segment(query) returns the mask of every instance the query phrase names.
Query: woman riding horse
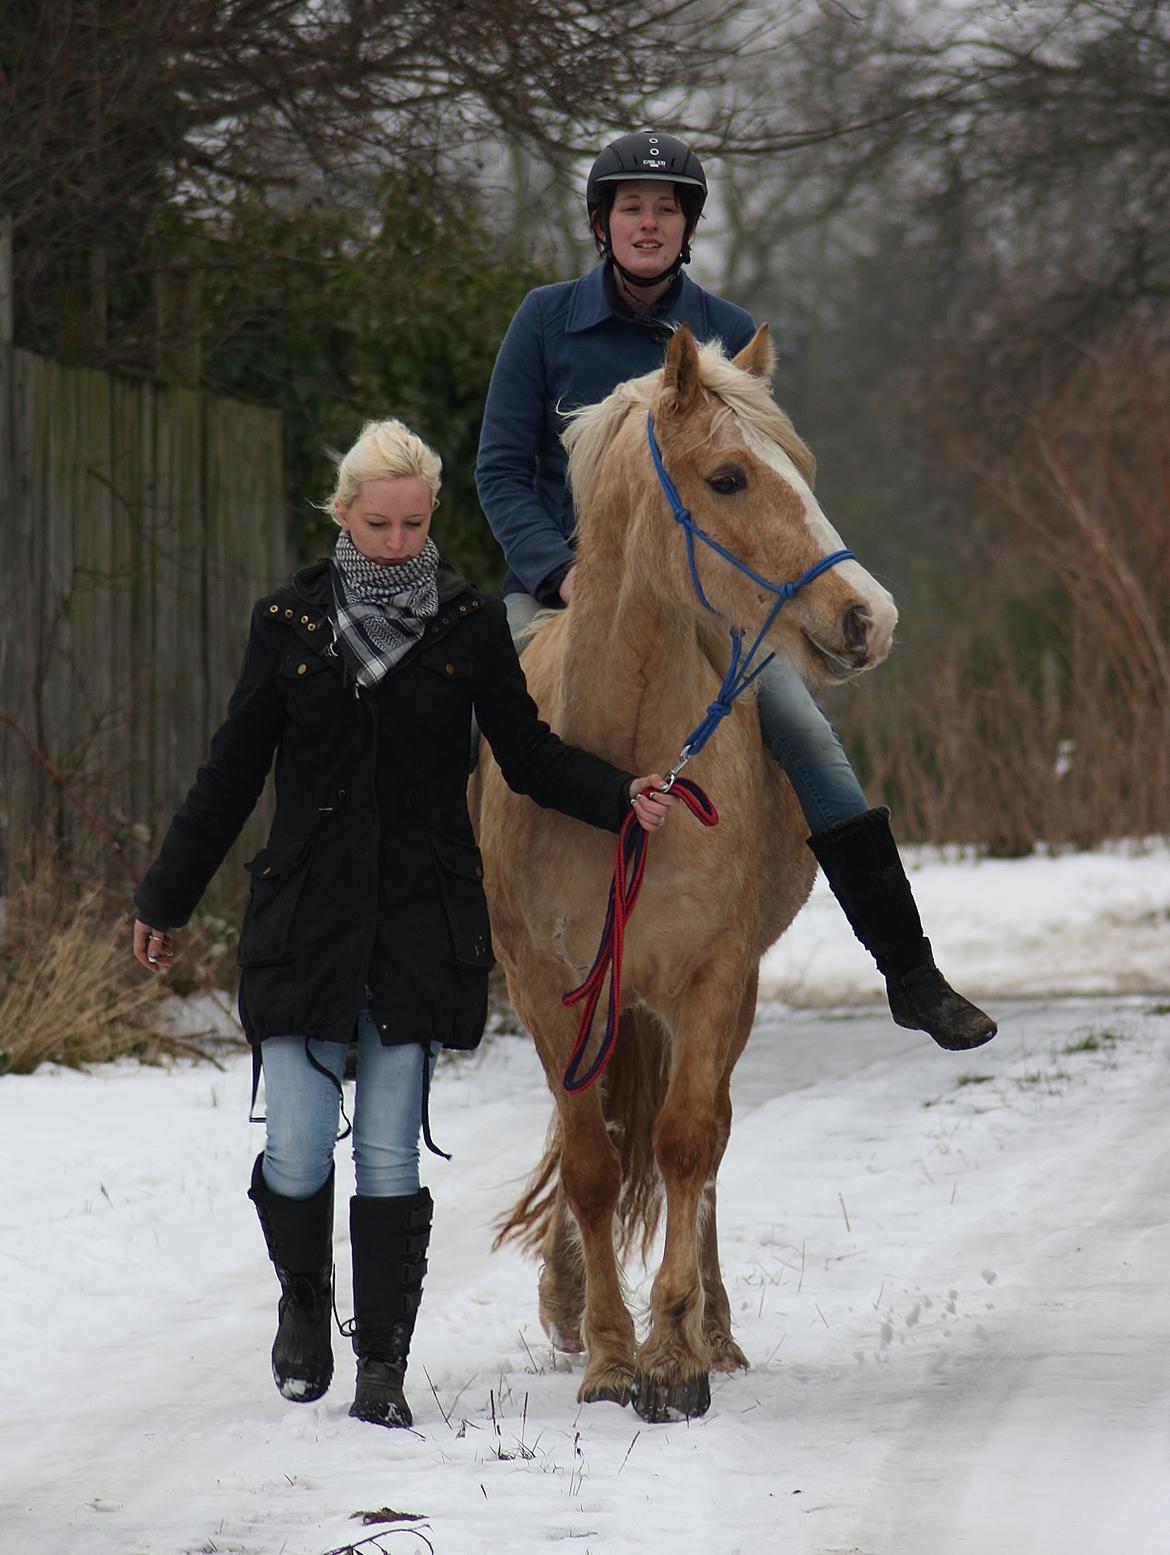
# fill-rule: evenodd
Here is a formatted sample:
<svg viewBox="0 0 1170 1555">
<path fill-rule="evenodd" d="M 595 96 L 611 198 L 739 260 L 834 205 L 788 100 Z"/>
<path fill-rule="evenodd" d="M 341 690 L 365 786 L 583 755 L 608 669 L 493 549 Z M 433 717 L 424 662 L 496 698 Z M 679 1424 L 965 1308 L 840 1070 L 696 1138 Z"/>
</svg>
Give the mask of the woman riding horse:
<svg viewBox="0 0 1170 1555">
<path fill-rule="evenodd" d="M 717 340 L 731 356 L 752 341 L 756 326 L 747 312 L 697 286 L 683 271 L 708 189 L 696 154 L 676 136 L 648 130 L 624 135 L 602 150 L 588 176 L 586 209 L 602 263 L 578 280 L 537 288 L 522 301 L 500 347 L 486 404 L 477 467 L 479 499 L 510 566 L 504 599 L 514 636 L 525 633 L 538 608 L 569 604 L 575 582 L 574 515 L 561 439 L 569 412 L 604 399 L 619 383 L 659 368 L 673 329 L 685 323 L 699 340 Z M 811 834 L 807 840 L 851 926 L 884 977 L 895 1023 L 926 1031 L 946 1050 L 968 1050 L 992 1039 L 997 1028 L 991 1018 L 951 988 L 936 966 L 884 808 L 870 807 L 834 730 L 792 664 L 777 657 L 760 678 L 758 706 L 763 743 L 793 786 Z"/>
</svg>

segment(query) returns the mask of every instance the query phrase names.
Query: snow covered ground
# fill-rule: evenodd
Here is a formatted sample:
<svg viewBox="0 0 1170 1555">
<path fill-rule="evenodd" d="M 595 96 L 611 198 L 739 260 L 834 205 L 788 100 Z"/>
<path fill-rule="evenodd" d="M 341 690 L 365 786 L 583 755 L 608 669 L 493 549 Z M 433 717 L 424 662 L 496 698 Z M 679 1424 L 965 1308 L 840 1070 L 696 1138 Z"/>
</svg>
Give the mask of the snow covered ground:
<svg viewBox="0 0 1170 1555">
<path fill-rule="evenodd" d="M 986 997 L 1003 1023 L 995 1043 L 964 1057 L 892 1026 L 875 1001 L 876 983 L 833 905 L 819 893 L 764 969 L 768 1000 L 735 1080 L 736 1123 L 720 1182 L 722 1264 L 749 1373 L 714 1379 L 710 1413 L 686 1424 L 651 1427 L 614 1405 L 577 1406 L 578 1363 L 552 1355 L 536 1319 L 536 1268 L 511 1250 L 490 1254 L 490 1227 L 538 1153 L 549 1104 L 531 1047 L 507 1036 L 439 1069 L 432 1103 L 436 1137 L 455 1157 L 424 1165 L 437 1205 L 430 1271 L 409 1377 L 416 1431 L 386 1432 L 347 1419 L 352 1368 L 341 1342 L 334 1390 L 316 1405 L 290 1406 L 276 1395 L 267 1370 L 276 1288 L 244 1190 L 261 1131 L 247 1125 L 248 1060 L 150 1070 L 130 1064 L 0 1079 L 0 1280 L 5 1318 L 0 1394 L 0 1549 L 7 1555 L 320 1555 L 348 1547 L 397 1555 L 519 1555 L 560 1546 L 595 1555 L 783 1550 L 792 1555 L 1153 1555 L 1170 1550 L 1170 999 L 1170 849 L 1149 848 L 1002 863 L 921 857 L 915 882 L 941 963 L 959 986 Z M 349 1312 L 344 1203 L 352 1174 L 339 1151 L 339 1307 Z M 649 1282 L 633 1268 L 633 1299 L 644 1306 Z"/>
<path fill-rule="evenodd" d="M 1170 986 L 1170 848 L 1164 840 L 1119 844 L 1096 853 L 1068 853 L 1017 860 L 975 859 L 956 850 L 907 850 L 908 867 L 921 913 L 940 965 L 954 985 L 970 995 L 1032 998 L 1043 995 L 1166 991 Z M 812 896 L 790 931 L 764 959 L 761 992 L 797 1005 L 878 1000 L 882 984 L 868 955 L 843 927 L 841 914 L 820 874 Z"/>
</svg>

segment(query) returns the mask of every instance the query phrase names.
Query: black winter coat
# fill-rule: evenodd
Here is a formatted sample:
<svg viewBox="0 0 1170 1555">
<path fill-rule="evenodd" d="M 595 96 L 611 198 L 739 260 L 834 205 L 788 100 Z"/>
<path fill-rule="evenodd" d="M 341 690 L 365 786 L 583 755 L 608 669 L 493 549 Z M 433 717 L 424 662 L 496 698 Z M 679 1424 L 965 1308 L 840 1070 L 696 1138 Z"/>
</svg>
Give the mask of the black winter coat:
<svg viewBox="0 0 1170 1555">
<path fill-rule="evenodd" d="M 239 681 L 211 749 L 134 898 L 140 919 L 155 928 L 177 928 L 187 921 L 260 796 L 275 753 L 276 808 L 267 846 L 247 864 L 252 889 L 240 939 L 240 1014 L 250 1041 L 287 1034 L 348 1042 L 359 1009 L 367 1005 L 386 1043 L 435 1041 L 452 1048 L 473 1048 L 482 1036 L 493 956 L 479 854 L 465 803 L 472 708 L 510 787 L 590 824 L 617 832 L 627 811 L 631 775 L 560 741 L 539 718 L 513 647 L 502 602 L 484 597 L 444 563 L 439 572 L 439 608 L 420 641 L 373 690 L 357 690 L 333 641 L 329 563 L 321 560 L 257 603 Z"/>
</svg>

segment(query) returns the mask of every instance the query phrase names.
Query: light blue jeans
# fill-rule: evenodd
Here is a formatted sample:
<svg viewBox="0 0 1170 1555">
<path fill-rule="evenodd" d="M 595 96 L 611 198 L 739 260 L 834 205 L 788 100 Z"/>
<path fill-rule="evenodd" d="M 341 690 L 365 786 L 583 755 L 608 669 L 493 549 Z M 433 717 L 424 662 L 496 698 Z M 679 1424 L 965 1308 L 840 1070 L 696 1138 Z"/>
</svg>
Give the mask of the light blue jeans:
<svg viewBox="0 0 1170 1555">
<path fill-rule="evenodd" d="M 264 1182 L 275 1193 L 294 1200 L 308 1199 L 322 1187 L 329 1175 L 337 1137 L 346 1044 L 312 1039 L 307 1046 L 325 1074 L 309 1063 L 303 1036 L 278 1036 L 265 1039 L 261 1045 L 267 1122 L 263 1169 Z M 420 1045 L 385 1046 L 366 1010 L 358 1018 L 358 1051 L 352 1140 L 357 1196 L 395 1197 L 419 1192 L 419 1138 L 422 1116 L 424 1063 L 432 1073 L 437 1055 L 433 1044 L 425 1055 Z"/>
<path fill-rule="evenodd" d="M 758 679 L 758 706 L 763 744 L 788 777 L 812 834 L 822 831 L 870 808 L 837 734 L 795 670 L 774 658 Z M 534 598 L 520 591 L 506 595 L 505 606 L 514 641 L 530 623 L 540 607 Z M 680 742 L 688 731 L 682 730 Z"/>
</svg>

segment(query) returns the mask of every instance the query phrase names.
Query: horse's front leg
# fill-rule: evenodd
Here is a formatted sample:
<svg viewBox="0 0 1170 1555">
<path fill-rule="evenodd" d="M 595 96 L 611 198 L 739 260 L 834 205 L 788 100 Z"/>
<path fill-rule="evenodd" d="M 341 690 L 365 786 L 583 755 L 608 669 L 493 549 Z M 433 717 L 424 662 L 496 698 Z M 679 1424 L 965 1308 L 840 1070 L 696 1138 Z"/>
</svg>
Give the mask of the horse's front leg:
<svg viewBox="0 0 1170 1555">
<path fill-rule="evenodd" d="M 629 1401 L 634 1369 L 635 1332 L 622 1290 L 614 1244 L 614 1219 L 621 1187 L 621 1162 L 605 1124 L 598 1089 L 583 1094 L 558 1098 L 562 1134 L 561 1185 L 580 1234 L 585 1276 L 584 1311 L 580 1334 L 586 1353 L 586 1369 L 578 1395 L 580 1402 L 612 1401 L 624 1405 Z"/>
<path fill-rule="evenodd" d="M 654 1148 L 666 1196 L 667 1218 L 663 1258 L 651 1292 L 651 1329 L 639 1351 L 631 1398 L 639 1415 L 650 1422 L 704 1414 L 710 1403 L 709 1371 L 713 1365 L 726 1369 L 747 1363 L 730 1335 L 730 1310 L 718 1267 L 714 1180 L 730 1131 L 729 1075 L 744 1042 L 745 978 L 709 967 L 692 981 L 673 1014 L 674 1050 L 671 1080 L 654 1132 Z M 708 1292 L 714 1308 L 708 1313 Z"/>
</svg>

